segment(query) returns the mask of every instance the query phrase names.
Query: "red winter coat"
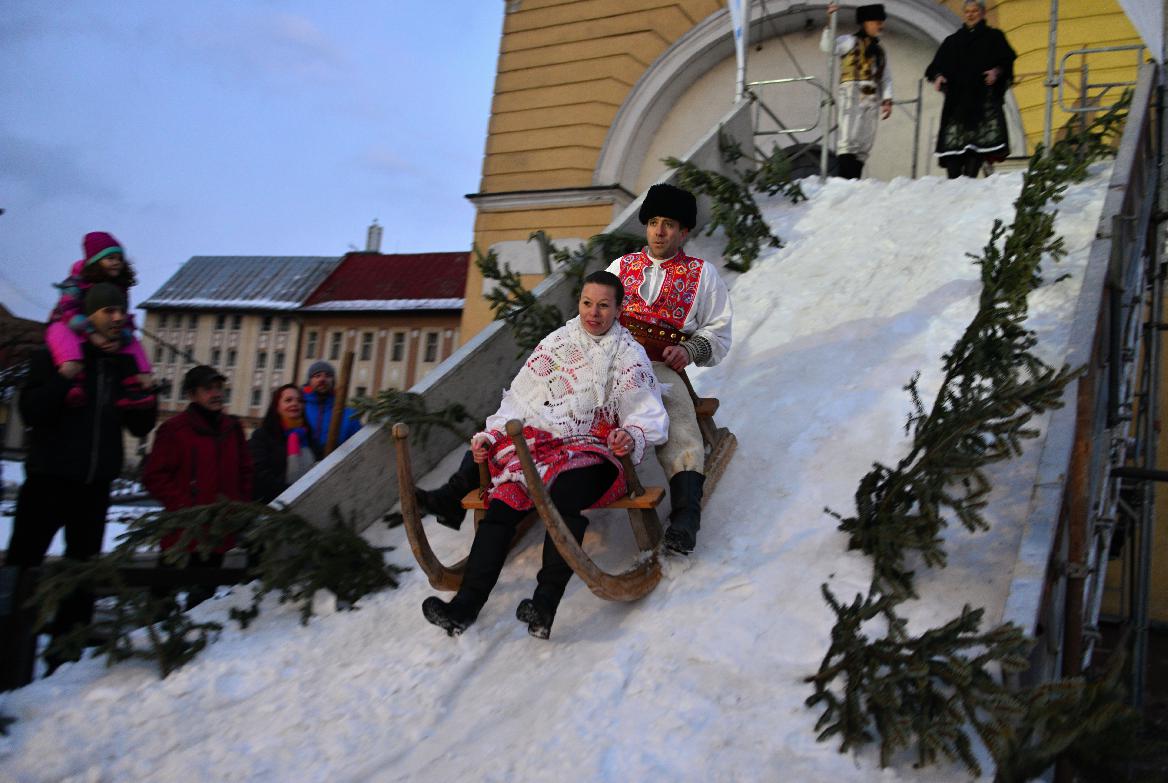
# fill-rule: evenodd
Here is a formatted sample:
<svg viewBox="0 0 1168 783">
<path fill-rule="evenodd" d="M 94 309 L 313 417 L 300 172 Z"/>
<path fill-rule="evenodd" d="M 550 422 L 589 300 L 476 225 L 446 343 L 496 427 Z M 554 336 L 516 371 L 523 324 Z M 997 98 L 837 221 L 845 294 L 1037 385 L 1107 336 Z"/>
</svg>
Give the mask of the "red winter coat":
<svg viewBox="0 0 1168 783">
<path fill-rule="evenodd" d="M 144 465 L 143 482 L 148 492 L 161 502 L 168 511 L 215 503 L 223 500 L 250 501 L 252 497 L 254 468 L 240 422 L 236 417 L 225 414 L 219 416 L 217 429 L 192 405 L 184 412 L 170 419 L 158 428 L 152 450 Z M 162 549 L 169 549 L 182 534 L 175 531 L 162 540 Z M 222 553 L 234 545 L 234 540 L 229 540 L 215 550 Z"/>
</svg>

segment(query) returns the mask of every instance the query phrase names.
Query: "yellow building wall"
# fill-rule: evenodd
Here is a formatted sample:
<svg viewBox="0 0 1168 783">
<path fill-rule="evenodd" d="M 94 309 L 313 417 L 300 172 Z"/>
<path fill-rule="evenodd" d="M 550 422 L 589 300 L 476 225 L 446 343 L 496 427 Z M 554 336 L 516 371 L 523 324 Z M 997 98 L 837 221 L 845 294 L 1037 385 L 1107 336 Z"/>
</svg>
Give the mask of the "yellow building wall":
<svg viewBox="0 0 1168 783">
<path fill-rule="evenodd" d="M 522 0 L 505 18 L 480 188 L 482 194 L 589 187 L 609 126 L 637 80 L 667 48 L 706 17 L 725 6 L 720 0 L 650 0 L 632 5 L 625 0 Z M 475 220 L 474 245 L 483 252 L 498 241 L 527 240 L 531 233 L 542 229 L 552 238 L 586 238 L 604 230 L 618 211 L 612 204 L 589 203 L 492 211 L 480 210 Z M 493 315 L 482 296 L 483 278 L 473 263 L 468 273 L 466 302 L 460 331 L 468 339 L 492 321 Z M 541 280 L 539 275 L 523 275 L 524 284 L 531 288 Z"/>
</svg>

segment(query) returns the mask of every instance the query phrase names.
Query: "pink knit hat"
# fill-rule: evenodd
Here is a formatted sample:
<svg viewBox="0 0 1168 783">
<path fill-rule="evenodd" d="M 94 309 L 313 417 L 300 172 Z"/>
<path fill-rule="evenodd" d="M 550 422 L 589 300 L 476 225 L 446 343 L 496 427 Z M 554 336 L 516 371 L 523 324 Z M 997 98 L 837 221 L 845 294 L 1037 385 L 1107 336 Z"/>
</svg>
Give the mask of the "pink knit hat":
<svg viewBox="0 0 1168 783">
<path fill-rule="evenodd" d="M 123 249 L 118 241 L 111 234 L 104 232 L 90 232 L 83 239 L 83 249 L 85 253 L 85 266 L 88 266 L 113 253 L 124 253 Z"/>
</svg>

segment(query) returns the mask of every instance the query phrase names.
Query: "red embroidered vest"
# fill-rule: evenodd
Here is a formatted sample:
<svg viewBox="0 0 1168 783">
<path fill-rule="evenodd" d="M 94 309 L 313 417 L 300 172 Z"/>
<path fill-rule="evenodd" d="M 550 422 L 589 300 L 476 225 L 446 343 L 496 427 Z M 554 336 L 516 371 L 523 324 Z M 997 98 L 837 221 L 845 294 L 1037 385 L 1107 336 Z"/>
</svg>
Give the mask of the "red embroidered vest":
<svg viewBox="0 0 1168 783">
<path fill-rule="evenodd" d="M 645 301 L 640 294 L 640 288 L 645 279 L 645 270 L 653 264 L 643 250 L 620 258 L 620 278 L 625 290 L 625 298 L 622 308 L 623 313 L 650 323 L 666 323 L 680 331 L 696 299 L 704 260 L 687 256 L 681 249 L 673 258 L 663 263 L 664 280 L 656 300 L 651 303 Z"/>
</svg>

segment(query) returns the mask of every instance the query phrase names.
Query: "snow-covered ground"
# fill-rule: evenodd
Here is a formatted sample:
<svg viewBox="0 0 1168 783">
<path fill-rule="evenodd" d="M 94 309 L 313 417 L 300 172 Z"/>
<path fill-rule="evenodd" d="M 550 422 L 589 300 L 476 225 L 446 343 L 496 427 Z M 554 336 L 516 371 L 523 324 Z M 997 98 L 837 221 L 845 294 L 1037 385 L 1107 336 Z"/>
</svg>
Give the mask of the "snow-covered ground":
<svg viewBox="0 0 1168 783">
<path fill-rule="evenodd" d="M 0 746 L 0 779 L 17 781 L 359 781 L 474 780 L 499 781 L 940 781 L 968 779 L 956 766 L 914 770 L 909 756 L 881 771 L 873 748 L 841 756 L 833 743 L 816 743 L 805 677 L 817 669 L 835 619 L 818 591 L 825 581 L 844 598 L 866 588 L 871 566 L 847 547 L 825 505 L 848 513 L 857 482 L 875 460 L 892 462 L 904 449 L 905 383 L 918 368 L 926 400 L 937 388 L 941 355 L 955 341 L 976 307 L 977 272 L 965 254 L 982 249 L 994 218 L 1009 219 L 1022 176 L 1013 172 L 982 180 L 808 181 L 805 204 L 769 203 L 764 212 L 787 247 L 766 253 L 749 273 L 732 277 L 735 345 L 721 366 L 694 373 L 698 390 L 722 398 L 719 424 L 737 432 L 739 451 L 707 505 L 695 555 L 666 561 L 664 581 L 649 597 L 631 606 L 604 602 L 573 581 L 547 643 L 533 640 L 513 617 L 516 604 L 530 593 L 539 564 L 539 532 L 531 533 L 512 558 L 478 623 L 457 639 L 425 623 L 418 607 L 431 590 L 417 569 L 404 575 L 401 589 L 368 597 L 355 613 L 336 613 L 322 600 L 322 615 L 301 628 L 294 610 L 270 605 L 247 632 L 231 628 L 195 661 L 162 682 L 149 665 L 83 661 L 0 699 L 0 710 L 19 719 Z M 923 600 L 910 607 L 914 621 L 935 624 L 955 616 L 963 602 L 986 606 L 989 623 L 1000 617 L 1030 483 L 1029 456 L 999 471 L 988 534 L 950 533 L 951 567 L 919 577 Z M 1044 349 L 1053 360 L 1066 353 L 1066 329 L 1105 191 L 1106 166 L 1088 183 L 1071 189 L 1057 224 L 1072 254 L 1059 268 L 1071 278 L 1047 285 L 1031 299 Z M 597 513 L 584 545 L 608 568 L 628 560 L 634 548 L 623 516 Z M 432 526 L 435 549 L 447 559 L 466 549 L 470 535 Z M 403 532 L 376 526 L 374 542 L 398 545 L 390 561 L 412 564 Z M 244 597 L 233 595 L 198 607 L 199 614 L 221 616 Z M 691 253 L 717 257 L 718 237 L 689 242 Z M 457 456 L 420 482 L 435 486 Z M 661 475 L 655 464 L 644 473 L 654 483 Z"/>
</svg>

